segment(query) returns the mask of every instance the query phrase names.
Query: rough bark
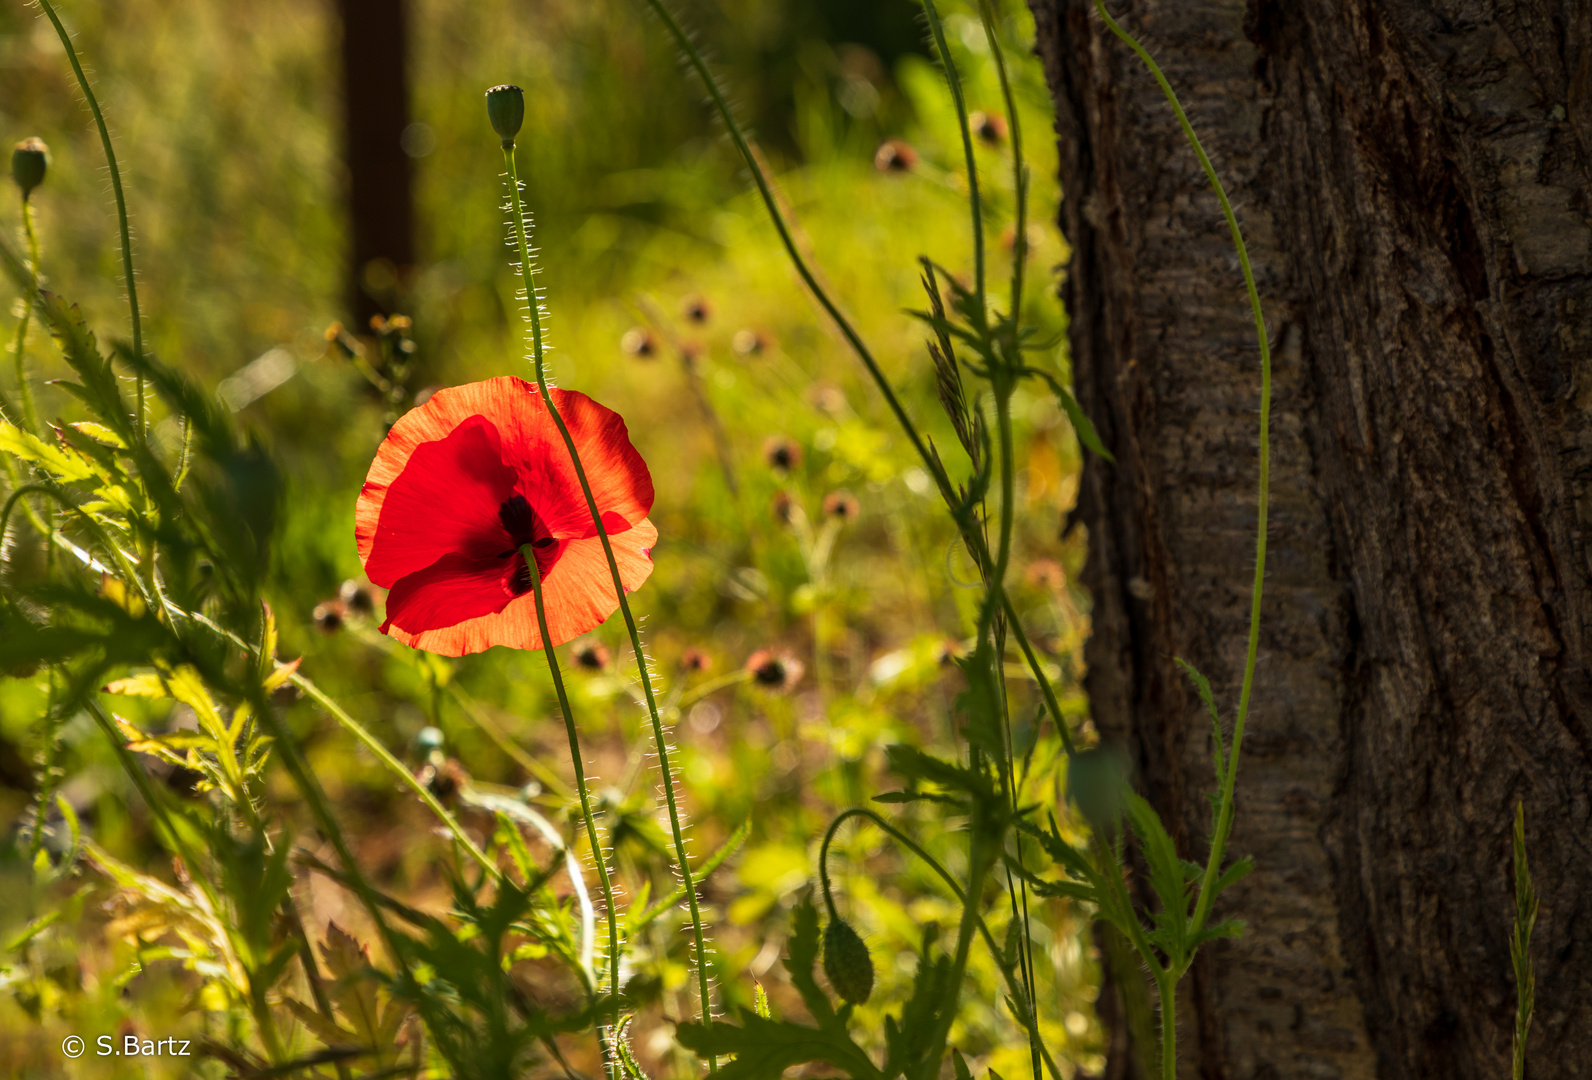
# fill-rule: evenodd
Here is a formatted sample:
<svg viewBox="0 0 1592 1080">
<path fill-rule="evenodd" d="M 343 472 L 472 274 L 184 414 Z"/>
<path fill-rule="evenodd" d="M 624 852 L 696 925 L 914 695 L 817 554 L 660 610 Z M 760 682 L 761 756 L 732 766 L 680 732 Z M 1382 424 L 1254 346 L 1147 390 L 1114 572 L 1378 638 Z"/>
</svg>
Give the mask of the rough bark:
<svg viewBox="0 0 1592 1080">
<path fill-rule="evenodd" d="M 1242 213 L 1275 347 L 1273 504 L 1262 651 L 1240 782 L 1235 852 L 1254 856 L 1258 872 L 1228 895 L 1222 910 L 1248 920 L 1246 936 L 1208 949 L 1181 991 L 1181 1074 L 1200 1077 L 1505 1078 L 1516 999 L 1507 940 L 1513 914 L 1508 838 L 1515 800 L 1525 801 L 1530 855 L 1543 906 L 1534 940 L 1538 1007 L 1527 1054 L 1532 1078 L 1584 1077 L 1592 1066 L 1592 680 L 1587 669 L 1592 597 L 1586 527 L 1592 523 L 1592 174 L 1592 5 L 1580 0 L 1135 0 L 1112 8 L 1165 65 Z M 1064 198 L 1060 222 L 1074 252 L 1064 288 L 1078 394 L 1118 461 L 1088 463 L 1075 520 L 1088 527 L 1094 626 L 1087 683 L 1098 727 L 1131 748 L 1142 784 L 1189 857 L 1203 857 L 1210 821 L 1209 727 L 1172 661 L 1181 655 L 1210 675 L 1229 711 L 1237 699 L 1253 553 L 1258 355 L 1221 212 L 1154 81 L 1079 0 L 1030 0 L 1057 110 Z"/>
</svg>

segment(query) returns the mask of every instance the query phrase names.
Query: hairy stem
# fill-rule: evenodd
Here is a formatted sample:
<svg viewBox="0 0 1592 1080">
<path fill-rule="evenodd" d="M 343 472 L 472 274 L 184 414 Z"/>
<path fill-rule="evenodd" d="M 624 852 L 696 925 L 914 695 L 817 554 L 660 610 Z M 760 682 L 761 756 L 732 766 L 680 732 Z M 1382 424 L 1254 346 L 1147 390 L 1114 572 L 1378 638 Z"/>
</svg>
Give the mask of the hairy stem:
<svg viewBox="0 0 1592 1080">
<path fill-rule="evenodd" d="M 612 1026 L 599 1026 L 599 1039 L 610 1076 L 618 1080 L 619 1063 L 610 1046 L 610 1032 L 618 1026 L 620 949 L 619 942 L 619 918 L 606 861 L 595 826 L 577 730 L 546 618 L 543 584 L 533 545 L 528 543 L 521 546 L 520 553 L 527 567 L 533 589 L 537 619 L 546 659 L 565 724 L 585 828 L 596 866 L 607 913 L 609 936 L 610 982 L 614 1000 Z M 591 975 L 594 988 L 597 979 Z"/>
<path fill-rule="evenodd" d="M 51 0 L 37 1 L 53 25 L 60 39 L 96 125 L 107 162 L 118 216 L 122 262 L 130 312 L 133 355 L 141 360 L 143 356 L 141 320 L 132 258 L 128 217 L 120 173 L 112 142 L 97 99 L 85 74 L 70 36 L 57 14 Z M 146 396 L 144 375 L 140 369 L 136 378 L 137 413 L 136 426 L 141 439 L 146 435 Z"/>
<path fill-rule="evenodd" d="M 539 309 L 519 189 L 513 142 L 505 139 L 503 149 L 511 194 L 511 206 L 531 323 L 535 375 L 541 397 L 563 440 L 604 552 L 633 651 L 653 729 L 678 867 L 683 879 L 694 938 L 701 1012 L 704 1024 L 711 1024 L 712 1005 L 700 908 L 683 835 L 665 734 L 636 620 L 629 606 L 622 577 L 580 456 L 565 423 L 551 395 L 547 381 Z M 710 1072 L 717 1072 L 716 1058 L 709 1057 Z"/>
<path fill-rule="evenodd" d="M 32 309 L 32 303 L 24 304 L 14 344 L 16 378 L 23 420 L 27 431 L 37 436 L 39 430 L 39 422 L 30 381 L 27 374 L 25 361 L 26 343 Z M 31 200 L 25 191 L 21 197 L 21 209 L 30 258 L 28 269 L 31 284 L 30 293 L 37 294 L 40 258 Z"/>
<path fill-rule="evenodd" d="M 1159 84 L 1221 205 L 1240 264 L 1254 320 L 1260 356 L 1261 382 L 1259 421 L 1259 467 L 1255 564 L 1245 663 L 1229 758 L 1207 865 L 1202 876 L 1190 933 L 1197 934 L 1205 925 L 1214 897 L 1211 887 L 1219 875 L 1234 816 L 1234 790 L 1240 750 L 1249 708 L 1257 656 L 1267 537 L 1270 458 L 1269 433 L 1271 385 L 1270 349 L 1256 282 L 1242 233 L 1225 189 L 1172 87 L 1153 58 L 1105 9 L 1103 0 L 1095 0 L 1095 9 L 1111 31 L 1134 51 Z"/>
</svg>

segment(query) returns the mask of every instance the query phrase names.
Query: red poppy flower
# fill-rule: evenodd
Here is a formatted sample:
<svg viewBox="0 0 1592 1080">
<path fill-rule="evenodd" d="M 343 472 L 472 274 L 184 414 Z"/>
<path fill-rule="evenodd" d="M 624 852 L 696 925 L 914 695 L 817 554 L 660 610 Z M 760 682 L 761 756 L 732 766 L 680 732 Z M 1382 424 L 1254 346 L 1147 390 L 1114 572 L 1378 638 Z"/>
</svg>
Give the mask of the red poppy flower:
<svg viewBox="0 0 1592 1080">
<path fill-rule="evenodd" d="M 438 391 L 395 423 L 372 464 L 357 505 L 355 534 L 369 580 L 390 590 L 382 631 L 409 645 L 453 657 L 499 645 L 532 650 L 543 648 L 529 572 L 519 548 L 531 543 L 543 583 L 551 645 L 562 644 L 602 623 L 619 606 L 609 567 L 567 451 L 536 386 L 518 378 L 502 377 Z M 619 415 L 577 392 L 554 389 L 551 393 L 579 452 L 627 593 L 639 587 L 650 573 L 657 530 L 647 518 L 654 496 L 650 475 Z"/>
</svg>

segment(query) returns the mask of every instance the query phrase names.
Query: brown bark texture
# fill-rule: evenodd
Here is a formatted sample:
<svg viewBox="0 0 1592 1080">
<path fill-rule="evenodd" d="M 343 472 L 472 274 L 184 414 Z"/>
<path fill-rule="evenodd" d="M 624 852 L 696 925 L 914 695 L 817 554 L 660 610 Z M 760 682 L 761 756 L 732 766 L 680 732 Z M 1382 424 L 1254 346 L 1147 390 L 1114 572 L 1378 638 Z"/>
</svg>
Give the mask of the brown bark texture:
<svg viewBox="0 0 1592 1080">
<path fill-rule="evenodd" d="M 1234 854 L 1254 856 L 1258 869 L 1218 905 L 1249 924 L 1242 938 L 1208 947 L 1180 991 L 1180 1075 L 1216 1078 L 1507 1078 L 1516 1000 L 1508 943 L 1513 914 L 1509 833 L 1516 800 L 1525 802 L 1530 860 L 1542 907 L 1531 951 L 1538 981 L 1527 1074 L 1539 1080 L 1592 1076 L 1592 676 L 1590 672 L 1592 487 L 1592 5 L 1582 0 L 1115 0 L 1111 9 L 1161 62 L 1225 180 L 1250 243 L 1275 353 L 1272 510 L 1260 660 L 1240 775 Z M 1060 224 L 1073 249 L 1063 289 L 1078 396 L 1118 460 L 1088 462 L 1074 520 L 1088 528 L 1094 623 L 1087 686 L 1101 733 L 1124 743 L 1186 858 L 1204 859 L 1211 822 L 1210 725 L 1172 658 L 1182 656 L 1209 675 L 1230 718 L 1242 669 L 1256 513 L 1258 351 L 1236 261 L 1218 205 L 1153 78 L 1081 0 L 1030 0 L 1056 109 L 1063 190 Z"/>
</svg>

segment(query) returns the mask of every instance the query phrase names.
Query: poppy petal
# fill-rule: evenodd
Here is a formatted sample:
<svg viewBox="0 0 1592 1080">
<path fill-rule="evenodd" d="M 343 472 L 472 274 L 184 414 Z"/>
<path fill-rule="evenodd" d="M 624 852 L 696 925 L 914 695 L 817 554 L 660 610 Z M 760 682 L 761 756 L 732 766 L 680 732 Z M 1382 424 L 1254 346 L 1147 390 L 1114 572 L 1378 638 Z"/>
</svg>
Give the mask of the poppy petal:
<svg viewBox="0 0 1592 1080">
<path fill-rule="evenodd" d="M 426 569 L 402 577 L 393 585 L 387 599 L 383 632 L 395 626 L 411 634 L 440 629 L 500 611 L 516 598 L 508 583 L 511 570 L 519 564 L 517 554 L 513 563 L 507 558 L 474 558 L 461 554 L 449 554 Z"/>
<path fill-rule="evenodd" d="M 493 388 L 500 412 L 490 413 L 503 436 L 504 461 L 521 471 L 521 493 L 531 500 L 554 535 L 573 538 L 596 535 L 588 508 L 562 438 L 534 385 L 513 378 L 489 380 L 487 384 L 511 384 Z M 596 504 L 606 518 L 613 514 L 632 527 L 646 517 L 654 503 L 654 491 L 649 470 L 630 440 L 623 417 L 579 392 L 554 389 L 549 393 L 574 441 Z M 611 534 L 622 529 L 606 527 Z"/>
<path fill-rule="evenodd" d="M 495 426 L 482 415 L 470 416 L 442 436 L 405 447 L 416 432 L 399 430 L 418 410 L 413 410 L 398 422 L 379 452 L 361 494 L 356 515 L 356 536 L 369 578 L 384 588 L 453 554 L 488 558 L 513 545 L 499 519 L 501 504 L 514 494 L 519 473 L 503 463 L 500 436 Z M 405 460 L 400 469 L 383 479 L 406 448 Z"/>
<path fill-rule="evenodd" d="M 414 575 L 413 588 L 405 588 L 406 578 L 389 594 L 388 620 L 382 629 L 398 641 L 442 655 L 458 656 L 481 651 L 495 645 L 536 651 L 544 647 L 536 616 L 534 594 L 526 591 L 497 610 L 474 615 L 447 626 L 430 626 L 430 617 L 451 618 L 459 610 L 479 611 L 486 588 L 496 580 L 501 591 L 503 578 L 491 579 L 483 562 L 470 569 L 463 560 L 437 572 Z M 618 609 L 610 571 L 598 537 L 568 541 L 544 582 L 544 602 L 553 646 L 563 644 L 597 627 Z M 635 526 L 609 539 L 627 592 L 637 589 L 653 569 L 650 553 L 658 534 L 650 520 L 644 519 Z"/>
</svg>

